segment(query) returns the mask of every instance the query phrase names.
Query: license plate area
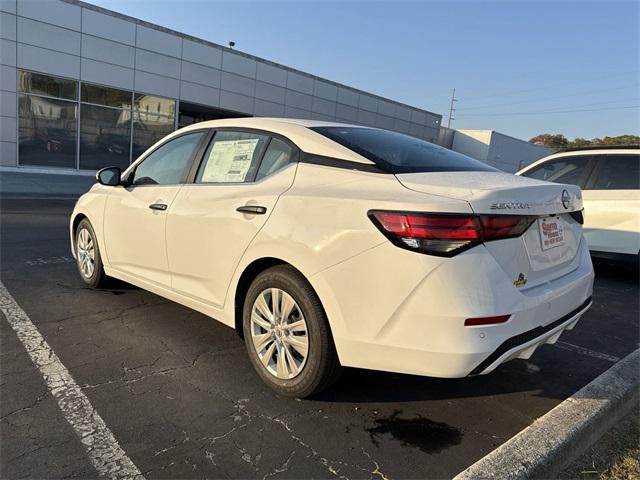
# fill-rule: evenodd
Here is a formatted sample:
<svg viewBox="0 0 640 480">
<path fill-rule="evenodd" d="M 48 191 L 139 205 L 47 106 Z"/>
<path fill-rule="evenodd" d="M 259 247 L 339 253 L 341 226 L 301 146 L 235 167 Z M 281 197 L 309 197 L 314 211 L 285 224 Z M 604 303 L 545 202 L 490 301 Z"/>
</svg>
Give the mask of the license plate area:
<svg viewBox="0 0 640 480">
<path fill-rule="evenodd" d="M 565 229 L 564 220 L 558 216 L 546 216 L 537 219 L 541 248 L 542 252 L 548 250 L 565 245 Z"/>
</svg>

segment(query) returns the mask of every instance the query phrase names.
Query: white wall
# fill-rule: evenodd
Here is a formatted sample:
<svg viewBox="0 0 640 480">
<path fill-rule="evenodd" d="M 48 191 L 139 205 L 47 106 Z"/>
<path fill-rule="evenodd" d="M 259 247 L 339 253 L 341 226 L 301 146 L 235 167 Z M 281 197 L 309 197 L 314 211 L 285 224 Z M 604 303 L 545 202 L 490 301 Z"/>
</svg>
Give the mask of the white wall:
<svg viewBox="0 0 640 480">
<path fill-rule="evenodd" d="M 454 136 L 452 146 L 452 150 L 462 153 L 471 157 L 486 162 L 489 151 L 489 146 L 491 139 L 491 130 L 456 130 Z"/>
<path fill-rule="evenodd" d="M 555 152 L 552 149 L 534 144 L 502 134 L 498 132 L 493 132 L 491 139 L 489 151 L 487 158 L 488 163 L 502 170 L 513 173 L 534 161 L 551 154 Z"/>
<path fill-rule="evenodd" d="M 451 149 L 477 159 L 502 170 L 513 173 L 536 160 L 553 153 L 551 149 L 537 145 L 491 130 L 475 130 L 461 129 L 455 131 Z"/>
</svg>

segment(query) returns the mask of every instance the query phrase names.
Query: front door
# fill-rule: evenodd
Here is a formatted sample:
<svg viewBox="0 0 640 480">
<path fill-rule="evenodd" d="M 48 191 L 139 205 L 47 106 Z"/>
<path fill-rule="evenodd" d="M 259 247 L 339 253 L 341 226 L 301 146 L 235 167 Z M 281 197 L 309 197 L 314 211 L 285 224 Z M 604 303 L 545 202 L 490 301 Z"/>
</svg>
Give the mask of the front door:
<svg viewBox="0 0 640 480">
<path fill-rule="evenodd" d="M 170 276 L 168 268 L 165 235 L 166 220 L 195 153 L 206 132 L 199 131 L 172 138 L 154 150 L 136 165 L 128 180 L 128 185 L 115 187 L 107 198 L 104 219 L 104 231 L 106 252 L 109 266 L 130 275 L 165 286 L 170 286 Z"/>
<path fill-rule="evenodd" d="M 268 134 L 223 130 L 216 133 L 205 154 L 193 183 L 183 186 L 178 193 L 168 217 L 167 226 L 167 244 L 173 289 L 186 295 L 217 307 L 222 307 L 229 284 L 236 268 L 244 252 L 269 217 L 280 195 L 292 185 L 297 164 L 291 162 L 297 151 L 294 146 L 278 138 L 270 138 Z"/>
</svg>

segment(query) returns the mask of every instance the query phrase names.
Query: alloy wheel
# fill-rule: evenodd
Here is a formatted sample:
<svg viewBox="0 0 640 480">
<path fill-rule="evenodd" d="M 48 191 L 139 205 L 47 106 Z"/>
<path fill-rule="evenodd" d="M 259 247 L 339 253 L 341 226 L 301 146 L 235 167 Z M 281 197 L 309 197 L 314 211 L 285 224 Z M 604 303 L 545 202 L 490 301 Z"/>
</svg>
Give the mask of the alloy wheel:
<svg viewBox="0 0 640 480">
<path fill-rule="evenodd" d="M 93 239 L 90 233 L 86 228 L 82 228 L 78 233 L 77 242 L 77 259 L 80 270 L 83 276 L 88 279 L 92 277 L 95 269 L 95 252 Z"/>
<path fill-rule="evenodd" d="M 278 288 L 270 288 L 261 292 L 254 302 L 251 313 L 251 333 L 253 346 L 262 364 L 271 375 L 284 380 L 291 379 L 297 376 L 305 366 L 309 351 L 309 342 L 307 325 L 301 310 L 293 298 L 286 292 Z"/>
</svg>

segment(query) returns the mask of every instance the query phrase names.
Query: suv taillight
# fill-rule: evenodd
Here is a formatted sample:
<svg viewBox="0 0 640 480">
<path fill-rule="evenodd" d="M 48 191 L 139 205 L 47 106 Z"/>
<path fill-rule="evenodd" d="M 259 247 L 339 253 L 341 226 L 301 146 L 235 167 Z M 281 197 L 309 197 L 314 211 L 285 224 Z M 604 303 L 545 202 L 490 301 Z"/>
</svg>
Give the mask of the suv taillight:
<svg viewBox="0 0 640 480">
<path fill-rule="evenodd" d="M 494 240 L 517 237 L 523 234 L 535 220 L 536 216 L 506 215 L 442 214 L 436 213 L 406 212 L 373 210 L 368 212 L 369 218 L 391 242 L 402 248 L 428 254 L 450 257 L 483 242 Z"/>
</svg>

